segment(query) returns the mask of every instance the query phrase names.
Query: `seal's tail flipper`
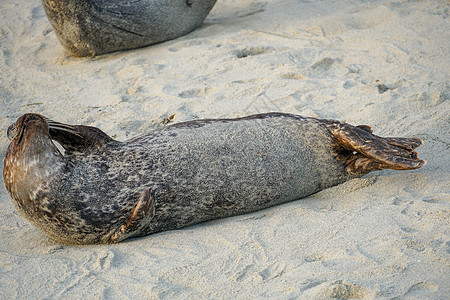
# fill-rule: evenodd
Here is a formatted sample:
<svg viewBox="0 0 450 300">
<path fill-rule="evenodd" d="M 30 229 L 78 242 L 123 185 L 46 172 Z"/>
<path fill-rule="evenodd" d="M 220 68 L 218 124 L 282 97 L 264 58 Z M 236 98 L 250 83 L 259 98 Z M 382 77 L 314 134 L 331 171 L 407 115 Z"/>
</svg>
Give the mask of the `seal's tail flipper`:
<svg viewBox="0 0 450 300">
<path fill-rule="evenodd" d="M 71 125 L 60 123 L 46 118 L 46 120 L 49 126 L 49 131 L 51 138 L 61 144 L 66 151 L 73 152 L 83 152 L 83 153 L 102 148 L 106 143 L 117 142 L 98 128 L 94 127 L 79 125 Z"/>
<path fill-rule="evenodd" d="M 418 138 L 393 138 L 389 137 L 385 138 L 374 135 L 370 127 L 365 125 L 355 126 L 343 123 L 335 122 L 327 124 L 327 128 L 330 130 L 337 142 L 336 148 L 338 153 L 338 158 L 345 160 L 345 165 L 348 172 L 356 175 L 365 174 L 372 171 L 384 169 L 409 170 L 422 167 L 426 162 L 418 158 L 416 152 L 412 151 L 422 144 L 422 140 Z"/>
</svg>

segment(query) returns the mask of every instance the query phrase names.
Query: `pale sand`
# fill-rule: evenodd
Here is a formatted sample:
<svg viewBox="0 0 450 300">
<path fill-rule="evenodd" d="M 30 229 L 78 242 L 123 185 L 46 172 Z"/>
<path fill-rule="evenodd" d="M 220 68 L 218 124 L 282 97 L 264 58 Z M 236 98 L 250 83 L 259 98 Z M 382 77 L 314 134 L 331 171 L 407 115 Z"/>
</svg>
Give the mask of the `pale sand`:
<svg viewBox="0 0 450 300">
<path fill-rule="evenodd" d="M 220 0 L 202 27 L 189 35 L 151 47 L 89 59 L 72 58 L 60 45 L 45 16 L 40 1 L 0 1 L 0 153 L 2 161 L 7 146 L 6 127 L 26 112 L 37 112 L 62 122 L 97 126 L 118 139 L 123 140 L 162 126 L 163 119 L 174 114 L 174 122 L 203 118 L 237 117 L 259 112 L 282 111 L 372 126 L 376 134 L 390 136 L 417 136 L 425 141 L 418 154 L 429 163 L 414 172 L 382 171 L 354 180 L 304 199 L 255 213 L 212 222 L 111 245 L 74 247 L 56 244 L 31 225 L 16 212 L 4 188 L 0 188 L 0 299 L 82 299 L 179 299 L 184 298 L 253 299 L 257 298 L 302 299 L 352 298 L 371 299 L 446 299 L 450 296 L 449 185 L 449 96 L 450 46 L 449 5 L 447 1 L 293 1 Z"/>
</svg>

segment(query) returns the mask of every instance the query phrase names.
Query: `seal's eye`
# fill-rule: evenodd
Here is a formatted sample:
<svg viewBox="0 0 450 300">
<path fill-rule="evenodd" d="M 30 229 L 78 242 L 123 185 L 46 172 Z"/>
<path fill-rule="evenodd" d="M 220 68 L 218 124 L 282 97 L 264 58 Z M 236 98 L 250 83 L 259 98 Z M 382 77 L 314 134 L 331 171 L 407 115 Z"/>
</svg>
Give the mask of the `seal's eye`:
<svg viewBox="0 0 450 300">
<path fill-rule="evenodd" d="M 10 125 L 7 130 L 7 136 L 9 140 L 10 140 L 14 139 L 17 134 L 16 129 L 15 123 L 14 123 Z"/>
</svg>

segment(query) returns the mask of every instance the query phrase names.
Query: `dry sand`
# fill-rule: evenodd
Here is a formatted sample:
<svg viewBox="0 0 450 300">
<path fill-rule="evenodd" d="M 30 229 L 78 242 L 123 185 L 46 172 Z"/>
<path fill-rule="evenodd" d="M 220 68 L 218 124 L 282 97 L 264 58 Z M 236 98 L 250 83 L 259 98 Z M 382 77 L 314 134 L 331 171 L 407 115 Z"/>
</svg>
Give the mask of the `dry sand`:
<svg viewBox="0 0 450 300">
<path fill-rule="evenodd" d="M 7 146 L 6 127 L 25 112 L 37 112 L 61 122 L 97 126 L 121 141 L 162 126 L 163 119 L 174 114 L 174 122 L 203 118 L 237 117 L 259 112 L 280 111 L 370 125 L 376 134 L 390 136 L 416 136 L 425 140 L 418 155 L 429 162 L 424 168 L 408 172 L 388 171 L 376 172 L 300 200 L 255 213 L 206 223 L 184 229 L 131 240 L 116 245 L 70 246 L 56 244 L 23 219 L 15 210 L 4 188 L 0 188 L 0 299 L 7 299 L 146 299 L 206 298 L 211 299 L 299 298 L 306 299 L 448 299 L 450 294 L 449 187 L 449 96 L 450 46 L 449 5 L 448 1 L 377 1 L 220 0 L 201 28 L 181 38 L 146 48 L 87 59 L 71 57 L 59 44 L 38 0 L 0 1 L 0 155 L 2 160 Z"/>
</svg>

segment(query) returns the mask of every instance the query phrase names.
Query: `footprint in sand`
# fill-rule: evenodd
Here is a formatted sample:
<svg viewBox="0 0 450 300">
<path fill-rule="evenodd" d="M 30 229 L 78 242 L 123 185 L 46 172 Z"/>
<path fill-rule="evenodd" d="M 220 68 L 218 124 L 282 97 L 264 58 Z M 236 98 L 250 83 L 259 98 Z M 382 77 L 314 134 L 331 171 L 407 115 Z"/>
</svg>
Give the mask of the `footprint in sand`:
<svg viewBox="0 0 450 300">
<path fill-rule="evenodd" d="M 201 88 L 197 88 L 183 91 L 178 94 L 179 97 L 184 98 L 189 98 L 202 97 L 216 92 L 218 90 L 212 87 L 203 87 Z"/>
<path fill-rule="evenodd" d="M 337 58 L 325 57 L 313 64 L 311 67 L 312 70 L 321 71 L 326 71 L 330 69 L 335 63 L 339 63 L 343 60 Z"/>
<path fill-rule="evenodd" d="M 259 55 L 271 52 L 275 50 L 273 47 L 245 47 L 247 48 L 240 49 L 233 52 L 234 55 L 238 58 L 246 58 L 246 57 Z"/>
<path fill-rule="evenodd" d="M 3 58 L 4 64 L 9 67 L 12 67 L 12 63 L 11 62 L 12 58 L 12 54 L 11 50 L 7 49 L 3 50 L 0 56 L 0 58 Z"/>
<path fill-rule="evenodd" d="M 282 275 L 285 272 L 286 268 L 286 264 L 284 263 L 275 263 L 268 266 L 268 267 L 258 273 L 261 277 L 263 281 L 267 281 L 278 277 Z"/>
<path fill-rule="evenodd" d="M 257 14 L 265 11 L 267 4 L 266 2 L 260 2 L 246 1 L 243 0 L 239 1 L 241 6 L 238 9 L 234 6 L 228 6 L 224 3 L 219 3 L 216 9 L 211 12 L 206 21 L 207 22 L 221 22 L 225 20 L 235 20 L 238 18 L 243 18 Z M 251 2 L 247 4 L 245 2 Z"/>
<path fill-rule="evenodd" d="M 291 72 L 280 75 L 282 76 L 281 77 L 281 78 L 286 79 L 301 80 L 305 80 L 307 77 L 304 76 L 299 73 Z"/>
<path fill-rule="evenodd" d="M 311 289 L 307 290 L 305 295 L 310 296 L 315 299 L 373 299 L 376 295 L 376 291 L 368 287 L 361 285 L 350 283 L 343 280 L 339 280 L 331 282 L 327 282 L 317 285 L 313 285 Z"/>
<path fill-rule="evenodd" d="M 392 300 L 409 299 L 427 299 L 430 295 L 430 293 L 435 293 L 438 289 L 438 285 L 435 284 L 431 282 L 425 281 L 414 284 L 414 285 L 411 286 L 405 294 L 401 296 L 393 298 Z"/>
<path fill-rule="evenodd" d="M 31 11 L 31 17 L 34 19 L 39 19 L 45 17 L 45 13 L 42 6 L 40 4 L 38 7 L 34 7 Z"/>
</svg>

